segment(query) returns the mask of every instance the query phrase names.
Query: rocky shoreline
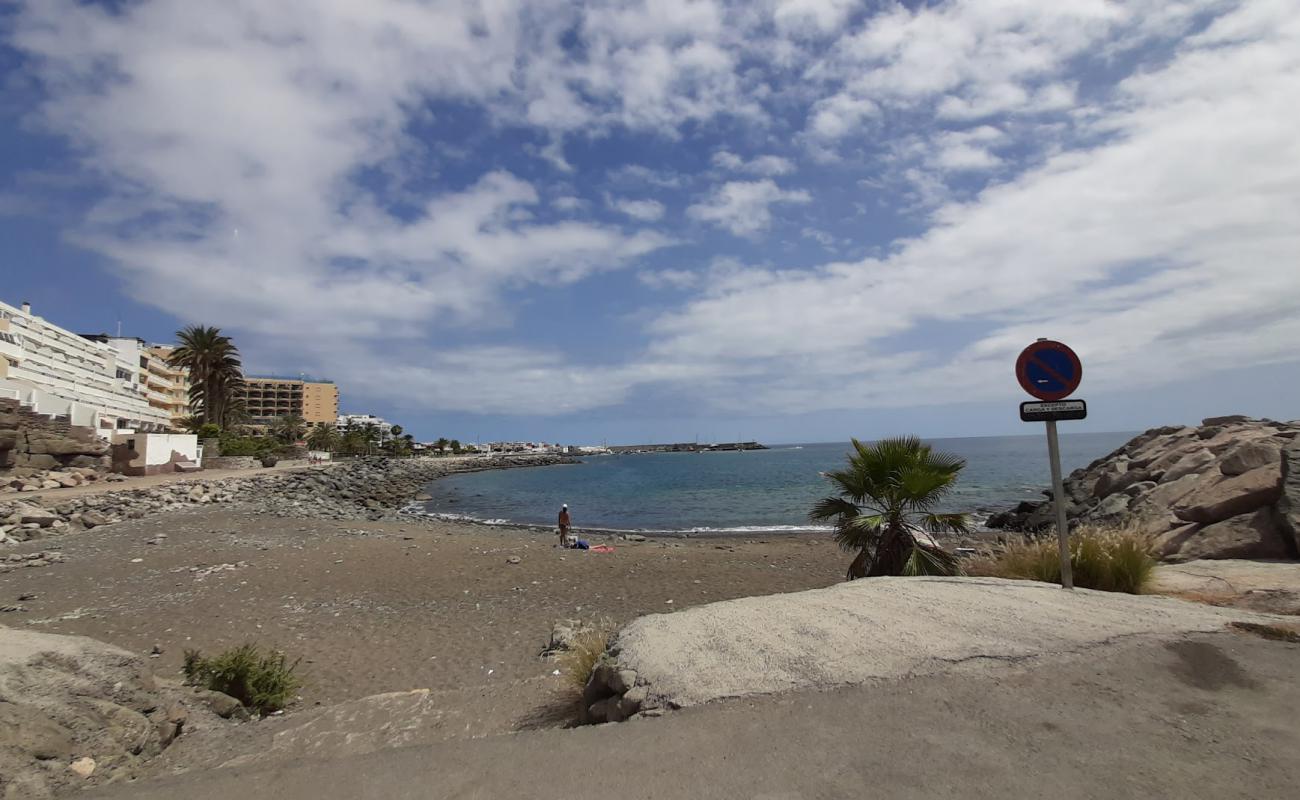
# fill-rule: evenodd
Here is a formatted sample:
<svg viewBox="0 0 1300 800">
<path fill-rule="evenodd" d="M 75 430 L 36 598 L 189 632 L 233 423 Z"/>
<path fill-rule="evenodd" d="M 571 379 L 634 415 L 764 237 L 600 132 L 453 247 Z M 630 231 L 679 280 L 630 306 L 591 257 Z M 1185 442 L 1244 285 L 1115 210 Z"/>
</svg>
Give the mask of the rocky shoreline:
<svg viewBox="0 0 1300 800">
<path fill-rule="evenodd" d="M 1204 419 L 1200 426 L 1172 426 L 1148 430 L 1115 451 L 1070 474 L 1064 483 L 1067 516 L 1071 525 L 1132 526 L 1152 536 L 1159 556 L 1166 561 L 1182 561 L 1201 558 L 1293 559 L 1300 557 L 1300 421 L 1280 422 L 1237 415 Z M 1037 533 L 1055 528 L 1051 489 L 1046 491 L 1047 500 L 1022 502 L 1015 508 L 989 517 L 988 528 Z"/>
<path fill-rule="evenodd" d="M 351 519 L 376 521 L 398 511 L 432 480 L 454 473 L 572 463 L 577 460 L 563 456 L 500 456 L 492 459 L 360 458 L 325 467 L 216 479 L 197 478 L 149 488 L 124 489 L 63 499 L 53 496 L 31 499 L 20 496 L 0 501 L 0 544 L 9 544 L 103 526 L 125 519 L 138 519 L 162 512 L 210 504 L 227 504 L 262 514 L 344 520 Z"/>
</svg>

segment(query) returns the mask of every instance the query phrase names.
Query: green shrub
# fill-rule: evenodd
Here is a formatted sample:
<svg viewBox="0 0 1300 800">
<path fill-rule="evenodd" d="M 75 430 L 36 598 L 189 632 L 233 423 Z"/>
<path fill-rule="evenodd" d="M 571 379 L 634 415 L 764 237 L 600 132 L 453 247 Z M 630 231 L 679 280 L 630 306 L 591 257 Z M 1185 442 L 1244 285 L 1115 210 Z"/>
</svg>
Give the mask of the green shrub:
<svg viewBox="0 0 1300 800">
<path fill-rule="evenodd" d="M 223 693 L 238 699 L 242 704 L 262 715 L 285 708 L 303 683 L 295 671 L 301 659 L 288 664 L 284 654 L 278 651 L 263 652 L 257 645 L 249 643 L 225 651 L 212 658 L 206 658 L 197 650 L 185 650 L 183 670 L 187 683 Z"/>
<path fill-rule="evenodd" d="M 216 438 L 220 436 L 221 430 L 219 426 L 213 423 L 206 423 L 198 428 L 197 433 L 199 439 L 205 439 Z"/>
<path fill-rule="evenodd" d="M 1085 526 L 1070 535 L 1070 561 L 1075 585 L 1079 587 L 1107 591 L 1141 594 L 1150 582 L 1156 562 L 1152 554 L 1150 537 L 1132 528 L 1111 529 Z M 1051 536 L 1010 544 L 1004 551 L 967 563 L 967 574 L 1039 581 L 1060 584 L 1061 580 L 1057 538 Z"/>
<path fill-rule="evenodd" d="M 260 457 L 274 451 L 280 444 L 274 440 L 266 437 L 245 437 L 228 434 L 223 434 L 220 439 L 221 452 L 223 456 L 251 456 Z"/>
</svg>

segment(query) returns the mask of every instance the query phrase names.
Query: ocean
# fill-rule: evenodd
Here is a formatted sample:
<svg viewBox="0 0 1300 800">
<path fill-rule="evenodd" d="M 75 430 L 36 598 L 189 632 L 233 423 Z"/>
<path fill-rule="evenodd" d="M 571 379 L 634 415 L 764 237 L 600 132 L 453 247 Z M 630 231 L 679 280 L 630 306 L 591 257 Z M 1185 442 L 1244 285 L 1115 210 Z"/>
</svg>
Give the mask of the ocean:
<svg viewBox="0 0 1300 800">
<path fill-rule="evenodd" d="M 767 450 L 739 452 L 634 454 L 584 457 L 581 464 L 467 473 L 439 479 L 425 489 L 434 498 L 410 510 L 436 516 L 492 523 L 553 527 L 561 503 L 568 503 L 576 529 L 655 533 L 732 533 L 818 530 L 806 517 L 814 501 L 830 493 L 830 486 L 820 473 L 843 466 L 849 446 L 846 442 L 775 446 Z M 1025 499 L 1040 499 L 1050 480 L 1044 435 L 933 439 L 931 445 L 964 458 L 968 463 L 943 510 L 971 512 L 976 521 Z M 1132 433 L 1062 434 L 1061 440 L 1063 467 L 1066 473 L 1114 450 L 1132 438 Z"/>
</svg>

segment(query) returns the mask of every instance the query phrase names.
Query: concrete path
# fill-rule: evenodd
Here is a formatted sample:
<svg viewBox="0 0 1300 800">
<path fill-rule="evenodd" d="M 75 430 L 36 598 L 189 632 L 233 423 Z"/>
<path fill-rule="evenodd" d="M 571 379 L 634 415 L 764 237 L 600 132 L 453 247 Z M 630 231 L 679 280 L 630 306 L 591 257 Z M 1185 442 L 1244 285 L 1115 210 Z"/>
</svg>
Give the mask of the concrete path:
<svg viewBox="0 0 1300 800">
<path fill-rule="evenodd" d="M 111 788 L 87 797 L 204 800 L 268 797 L 278 800 L 497 798 L 585 800 L 655 798 L 809 800 L 816 798 L 1179 798 L 1290 798 L 1300 783 L 1300 729 L 1293 718 L 1300 702 L 1300 647 L 1241 634 L 1219 633 L 1169 637 L 1139 636 L 1051 659 L 1017 664 L 984 662 L 955 673 L 878 681 L 870 685 L 722 702 L 675 712 L 665 717 L 573 730 L 550 730 L 392 750 L 322 761 L 300 760 L 269 768 L 230 768 Z"/>
<path fill-rule="evenodd" d="M 653 704 L 685 707 L 728 697 L 859 684 L 877 679 L 930 673 L 973 662 L 1012 661 L 1080 650 L 1102 643 L 1142 634 L 1172 635 L 1222 630 L 1231 619 L 1256 619 L 1253 613 L 1169 599 L 1082 590 L 1068 592 L 1055 585 L 989 578 L 875 578 L 790 594 L 742 598 L 634 620 L 618 634 L 619 662 L 637 671 L 640 682 L 648 683 Z"/>
</svg>

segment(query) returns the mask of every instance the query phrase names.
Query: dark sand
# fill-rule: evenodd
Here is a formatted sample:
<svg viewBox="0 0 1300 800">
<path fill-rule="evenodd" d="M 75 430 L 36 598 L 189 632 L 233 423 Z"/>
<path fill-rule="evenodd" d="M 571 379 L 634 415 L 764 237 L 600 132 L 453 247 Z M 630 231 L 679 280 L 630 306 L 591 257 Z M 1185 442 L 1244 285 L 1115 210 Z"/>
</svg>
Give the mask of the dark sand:
<svg viewBox="0 0 1300 800">
<path fill-rule="evenodd" d="M 86 635 L 147 655 L 155 644 L 164 652 L 152 662 L 159 676 L 178 676 L 186 647 L 211 653 L 249 640 L 278 648 L 297 658 L 307 682 L 298 709 L 386 692 L 422 688 L 507 690 L 541 699 L 562 684 L 553 662 L 538 657 L 556 620 L 605 619 L 620 625 L 641 614 L 666 612 L 724 599 L 826 586 L 841 579 L 847 558 L 825 535 L 781 535 L 759 540 L 716 539 L 611 541 L 616 552 L 605 554 L 556 549 L 552 535 L 445 522 L 371 523 L 289 519 L 207 509 L 174 513 L 20 545 L 9 552 L 62 551 L 67 562 L 0 574 L 0 605 L 21 605 L 25 610 L 0 614 L 0 623 L 47 632 Z M 510 728 L 506 721 L 495 721 L 487 729 Z"/>
</svg>

